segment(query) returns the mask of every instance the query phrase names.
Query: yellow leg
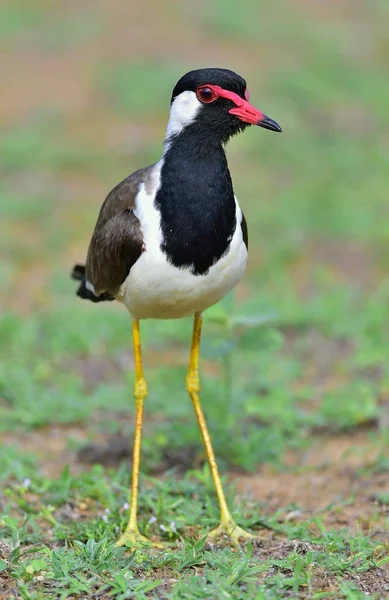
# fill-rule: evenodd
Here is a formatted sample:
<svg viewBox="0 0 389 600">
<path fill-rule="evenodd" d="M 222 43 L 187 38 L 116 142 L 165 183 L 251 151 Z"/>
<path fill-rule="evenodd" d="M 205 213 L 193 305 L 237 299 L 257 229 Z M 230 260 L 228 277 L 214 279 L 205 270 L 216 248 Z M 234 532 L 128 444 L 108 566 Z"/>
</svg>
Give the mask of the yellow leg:
<svg viewBox="0 0 389 600">
<path fill-rule="evenodd" d="M 209 533 L 208 538 L 216 538 L 221 535 L 227 535 L 234 544 L 238 544 L 239 538 L 255 538 L 255 536 L 238 526 L 235 522 L 228 508 L 225 497 L 210 437 L 200 402 L 199 363 L 199 354 L 201 334 L 202 319 L 201 314 L 196 314 L 194 318 L 193 332 L 189 365 L 186 381 L 186 387 L 193 404 L 209 462 L 211 472 L 215 486 L 220 508 L 220 522 L 218 527 Z"/>
<path fill-rule="evenodd" d="M 147 395 L 147 386 L 143 374 L 141 351 L 139 321 L 133 320 L 133 337 L 135 368 L 135 389 L 134 393 L 135 397 L 136 407 L 135 433 L 133 451 L 132 480 L 129 519 L 128 524 L 123 534 L 117 542 L 117 546 L 130 545 L 134 545 L 140 542 L 148 542 L 147 538 L 140 534 L 137 523 L 137 509 L 138 499 L 139 477 L 140 455 L 143 417 L 143 408 L 144 400 Z"/>
</svg>

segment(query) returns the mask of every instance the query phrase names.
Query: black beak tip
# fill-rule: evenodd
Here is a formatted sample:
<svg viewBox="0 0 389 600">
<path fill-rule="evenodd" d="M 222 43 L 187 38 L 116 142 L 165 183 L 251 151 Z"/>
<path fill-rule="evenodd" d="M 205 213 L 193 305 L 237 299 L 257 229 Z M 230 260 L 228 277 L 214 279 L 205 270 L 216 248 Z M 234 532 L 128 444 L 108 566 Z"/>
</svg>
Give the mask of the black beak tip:
<svg viewBox="0 0 389 600">
<path fill-rule="evenodd" d="M 262 119 L 257 123 L 257 125 L 263 128 L 276 132 L 281 133 L 282 129 L 278 123 L 272 119 L 264 115 Z"/>
</svg>

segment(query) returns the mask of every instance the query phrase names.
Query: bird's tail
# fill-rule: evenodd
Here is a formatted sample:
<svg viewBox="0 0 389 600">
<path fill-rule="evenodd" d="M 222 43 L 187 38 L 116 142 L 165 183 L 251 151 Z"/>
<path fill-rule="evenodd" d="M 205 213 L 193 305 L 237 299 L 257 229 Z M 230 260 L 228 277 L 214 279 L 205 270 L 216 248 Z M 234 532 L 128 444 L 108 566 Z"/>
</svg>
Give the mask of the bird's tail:
<svg viewBox="0 0 389 600">
<path fill-rule="evenodd" d="M 110 301 L 116 299 L 112 295 L 106 292 L 96 296 L 93 285 L 88 281 L 86 274 L 86 270 L 85 265 L 76 264 L 73 268 L 71 275 L 72 279 L 81 282 L 76 295 L 84 299 L 87 299 L 93 302 Z"/>
</svg>

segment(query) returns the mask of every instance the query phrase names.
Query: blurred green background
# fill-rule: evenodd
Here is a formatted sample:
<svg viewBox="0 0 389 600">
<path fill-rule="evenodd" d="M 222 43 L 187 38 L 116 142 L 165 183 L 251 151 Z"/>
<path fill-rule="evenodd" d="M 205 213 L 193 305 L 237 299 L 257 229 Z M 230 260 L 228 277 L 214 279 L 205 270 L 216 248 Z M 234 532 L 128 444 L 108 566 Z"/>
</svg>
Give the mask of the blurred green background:
<svg viewBox="0 0 389 600">
<path fill-rule="evenodd" d="M 222 471 L 253 473 L 249 478 L 238 476 L 235 483 L 265 502 L 269 490 L 259 483 L 269 468 L 277 500 L 271 505 L 274 510 L 292 501 L 305 503 L 297 490 L 285 499 L 277 487 L 280 478 L 305 464 L 307 481 L 326 464 L 333 479 L 346 482 L 341 466 L 351 454 L 358 468 L 377 465 L 386 470 L 389 391 L 388 323 L 389 209 L 389 69 L 388 4 L 383 0 L 278 0 L 124 1 L 112 0 L 53 3 L 42 0 L 3 0 L 0 7 L 0 64 L 3 82 L 0 97 L 0 415 L 2 476 L 18 481 L 34 473 L 55 478 L 67 462 L 78 473 L 83 462 L 119 463 L 120 452 L 108 457 L 116 438 L 130 448 L 133 419 L 131 322 L 123 307 L 111 303 L 94 305 L 78 300 L 69 273 L 74 262 L 83 262 L 99 208 L 107 192 L 128 174 L 160 157 L 172 88 L 181 75 L 192 68 L 215 66 L 233 69 L 246 78 L 253 104 L 280 123 L 284 133 L 279 137 L 253 128 L 229 144 L 228 154 L 235 190 L 249 222 L 250 251 L 247 275 L 233 294 L 207 314 L 202 350 L 203 400 Z M 202 465 L 204 456 L 184 383 L 191 321 L 142 322 L 145 365 L 150 395 L 147 399 L 143 470 L 150 473 Z"/>
</svg>

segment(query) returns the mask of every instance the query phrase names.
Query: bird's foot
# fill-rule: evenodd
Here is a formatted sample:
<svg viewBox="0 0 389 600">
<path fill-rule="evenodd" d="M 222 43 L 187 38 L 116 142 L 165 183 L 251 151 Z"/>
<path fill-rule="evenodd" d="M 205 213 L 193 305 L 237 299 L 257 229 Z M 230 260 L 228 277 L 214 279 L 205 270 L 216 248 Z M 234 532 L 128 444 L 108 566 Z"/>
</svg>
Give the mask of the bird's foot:
<svg viewBox="0 0 389 600">
<path fill-rule="evenodd" d="M 164 548 L 163 544 L 149 540 L 149 539 L 140 533 L 138 529 L 128 529 L 124 531 L 124 532 L 116 543 L 116 546 L 123 546 L 131 548 L 135 548 L 139 547 L 143 545 L 151 546 L 157 548 Z"/>
<path fill-rule="evenodd" d="M 238 548 L 240 544 L 240 540 L 258 539 L 260 537 L 245 530 L 236 524 L 232 518 L 220 521 L 220 524 L 207 535 L 207 539 L 213 541 L 223 536 L 227 536 L 232 544 Z"/>
</svg>

